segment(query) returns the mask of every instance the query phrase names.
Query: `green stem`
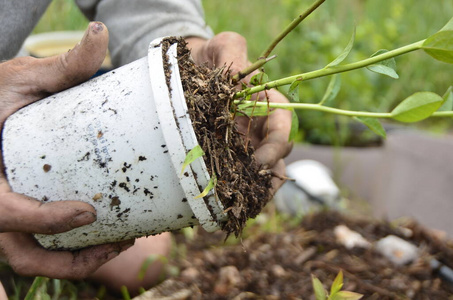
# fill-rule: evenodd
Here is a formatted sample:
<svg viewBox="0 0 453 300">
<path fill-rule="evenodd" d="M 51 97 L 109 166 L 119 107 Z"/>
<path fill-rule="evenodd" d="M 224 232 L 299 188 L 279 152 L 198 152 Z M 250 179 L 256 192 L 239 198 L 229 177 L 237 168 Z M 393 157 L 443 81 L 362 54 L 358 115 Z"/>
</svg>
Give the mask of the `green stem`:
<svg viewBox="0 0 453 300">
<path fill-rule="evenodd" d="M 253 64 L 246 68 L 242 70 L 232 77 L 233 81 L 237 82 L 238 81 L 244 78 L 251 73 L 256 70 L 257 70 L 270 60 L 267 59 L 273 50 L 281 40 L 282 40 L 307 17 L 321 5 L 326 0 L 318 0 L 310 6 L 307 10 L 296 18 L 277 36 L 260 56 Z"/>
<path fill-rule="evenodd" d="M 439 111 L 434 113 L 430 116 L 433 117 L 453 117 L 453 111 Z"/>
<path fill-rule="evenodd" d="M 236 100 L 233 102 L 237 105 L 243 104 L 252 106 L 253 105 L 257 106 L 273 108 L 291 109 L 300 110 L 312 110 L 325 112 L 340 115 L 354 117 L 387 118 L 391 118 L 393 114 L 389 113 L 380 113 L 357 111 L 352 111 L 340 109 L 324 106 L 318 104 L 302 103 L 286 103 L 266 102 L 246 101 Z"/>
<path fill-rule="evenodd" d="M 40 287 L 44 284 L 49 280 L 49 278 L 43 277 L 38 276 L 37 278 L 36 276 L 31 286 L 24 299 L 27 300 L 32 300 L 37 298 L 37 293 Z"/>
<path fill-rule="evenodd" d="M 302 81 L 306 81 L 312 79 L 353 70 L 365 67 L 400 55 L 417 50 L 421 48 L 425 40 L 423 40 L 418 42 L 395 49 L 373 57 L 349 64 L 330 67 L 326 67 L 322 69 L 317 70 L 280 79 L 268 82 L 264 84 L 249 88 L 236 93 L 233 98 L 237 99 L 266 90 L 274 88 L 279 86 L 288 85 L 297 80 Z"/>
<path fill-rule="evenodd" d="M 277 36 L 260 56 L 261 57 L 268 57 L 273 50 L 281 40 L 282 40 L 293 30 L 307 17 L 318 8 L 321 4 L 325 2 L 325 0 L 319 0 L 314 3 L 303 13 L 296 18 Z"/>
</svg>

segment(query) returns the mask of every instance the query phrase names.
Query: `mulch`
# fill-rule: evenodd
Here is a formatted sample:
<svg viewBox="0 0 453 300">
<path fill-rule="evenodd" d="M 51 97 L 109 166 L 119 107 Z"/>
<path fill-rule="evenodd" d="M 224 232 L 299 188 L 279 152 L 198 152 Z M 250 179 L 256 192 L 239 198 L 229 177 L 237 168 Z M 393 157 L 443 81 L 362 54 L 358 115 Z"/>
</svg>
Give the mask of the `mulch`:
<svg viewBox="0 0 453 300">
<path fill-rule="evenodd" d="M 312 274 L 321 280 L 327 291 L 338 273 L 341 269 L 345 277 L 343 289 L 363 294 L 363 299 L 453 299 L 453 283 L 442 278 L 437 270 L 430 268 L 430 261 L 434 258 L 453 269 L 453 242 L 441 238 L 435 233 L 412 220 L 396 225 L 389 222 L 362 217 L 347 216 L 334 211 L 324 211 L 307 216 L 296 226 L 289 228 L 281 228 L 281 232 L 263 232 L 253 233 L 243 239 L 241 243 L 232 244 L 224 241 L 225 233 L 207 233 L 198 228 L 194 237 L 187 237 L 182 234 L 175 233 L 178 246 L 185 250 L 176 257 L 172 263 L 173 267 L 179 268 L 180 274 L 165 281 L 159 286 L 136 299 L 311 299 L 315 299 L 311 281 Z M 338 225 L 345 225 L 350 229 L 360 234 L 372 244 L 378 240 L 389 235 L 398 236 L 418 246 L 420 254 L 417 259 L 407 265 L 397 266 L 379 253 L 373 248 L 347 248 L 337 240 L 333 229 Z"/>
</svg>

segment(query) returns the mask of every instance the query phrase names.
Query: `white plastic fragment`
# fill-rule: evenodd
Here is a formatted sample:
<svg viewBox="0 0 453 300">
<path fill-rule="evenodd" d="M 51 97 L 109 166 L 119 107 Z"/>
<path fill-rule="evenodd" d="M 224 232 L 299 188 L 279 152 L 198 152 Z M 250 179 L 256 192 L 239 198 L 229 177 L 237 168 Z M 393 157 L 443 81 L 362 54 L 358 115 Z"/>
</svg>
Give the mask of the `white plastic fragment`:
<svg viewBox="0 0 453 300">
<path fill-rule="evenodd" d="M 419 251 L 417 247 L 411 243 L 398 237 L 393 235 L 390 235 L 377 241 L 375 246 L 376 250 L 393 263 L 397 265 L 404 265 L 409 263 L 415 260 L 418 256 Z"/>
<path fill-rule="evenodd" d="M 327 207 L 335 209 L 339 208 L 341 200 L 340 190 L 332 179 L 330 170 L 324 165 L 317 161 L 305 159 L 297 161 L 290 164 L 286 167 L 286 175 L 295 181 L 287 181 L 277 192 L 274 198 L 277 209 L 282 212 L 292 215 L 303 215 L 322 207 Z"/>
<path fill-rule="evenodd" d="M 348 249 L 352 249 L 356 247 L 361 248 L 370 248 L 371 244 L 371 243 L 366 240 L 362 235 L 357 232 L 350 230 L 347 226 L 343 225 L 339 225 L 334 228 L 334 233 L 338 243 L 342 244 L 344 246 Z"/>
</svg>

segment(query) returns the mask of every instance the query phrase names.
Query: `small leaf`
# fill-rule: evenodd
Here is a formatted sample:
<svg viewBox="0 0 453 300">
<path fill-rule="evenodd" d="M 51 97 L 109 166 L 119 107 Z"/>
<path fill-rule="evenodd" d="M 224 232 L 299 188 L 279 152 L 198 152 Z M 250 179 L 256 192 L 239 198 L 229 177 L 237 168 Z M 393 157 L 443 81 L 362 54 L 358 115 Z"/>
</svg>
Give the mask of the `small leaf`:
<svg viewBox="0 0 453 300">
<path fill-rule="evenodd" d="M 288 98 L 291 102 L 300 102 L 299 95 L 299 86 L 301 82 L 300 80 L 296 80 L 292 82 L 290 86 L 287 94 Z"/>
<path fill-rule="evenodd" d="M 252 76 L 252 78 L 250 80 L 250 84 L 254 85 L 255 86 L 260 85 L 264 83 L 269 81 L 268 79 L 268 75 L 265 73 L 263 71 Z"/>
<path fill-rule="evenodd" d="M 334 296 L 329 299 L 332 300 L 358 300 L 362 298 L 363 296 L 362 294 L 354 293 L 356 292 L 344 291 L 339 291 L 339 292 L 334 295 Z"/>
<path fill-rule="evenodd" d="M 145 275 L 151 264 L 157 261 L 158 261 L 164 265 L 168 264 L 168 260 L 166 256 L 158 254 L 150 254 L 145 260 L 142 264 L 138 273 L 137 278 L 137 279 L 142 280 L 143 280 Z"/>
<path fill-rule="evenodd" d="M 200 145 L 196 145 L 193 149 L 188 152 L 186 156 L 182 167 L 181 173 L 182 175 L 186 167 L 198 158 L 204 155 L 204 153 Z"/>
<path fill-rule="evenodd" d="M 410 96 L 401 102 L 391 113 L 393 119 L 403 122 L 416 122 L 427 118 L 441 107 L 444 101 L 442 97 L 434 93 L 430 92 L 419 92 Z"/>
<path fill-rule="evenodd" d="M 340 77 L 338 74 L 334 74 L 331 79 L 328 86 L 322 99 L 319 103 L 319 105 L 322 105 L 327 102 L 331 101 L 336 98 L 340 90 L 341 86 L 341 82 Z"/>
<path fill-rule="evenodd" d="M 217 179 L 214 173 L 212 176 L 211 174 L 210 182 L 209 180 L 208 184 L 205 188 L 202 193 L 195 197 L 193 198 L 196 199 L 202 198 L 204 197 L 214 188 L 217 183 Z"/>
<path fill-rule="evenodd" d="M 453 109 L 453 86 L 450 86 L 446 92 L 443 96 L 444 102 L 442 106 L 437 110 L 439 111 L 452 111 Z"/>
<path fill-rule="evenodd" d="M 355 39 L 356 30 L 355 26 L 353 32 L 352 36 L 347 45 L 340 55 L 333 61 L 326 66 L 326 68 L 336 66 L 342 62 L 348 55 L 352 49 Z"/>
<path fill-rule="evenodd" d="M 299 120 L 297 114 L 294 109 L 291 109 L 292 113 L 292 117 L 290 133 L 288 140 L 290 142 L 294 140 L 298 132 L 299 128 Z"/>
<path fill-rule="evenodd" d="M 367 69 L 373 72 L 385 75 L 395 79 L 396 79 L 400 78 L 396 71 L 396 62 L 394 58 L 390 58 L 371 65 L 367 67 Z M 388 52 L 388 50 L 382 49 L 380 50 L 379 50 L 370 57 L 373 57 Z"/>
<path fill-rule="evenodd" d="M 452 17 L 443 28 L 438 31 L 442 31 L 453 30 L 453 17 Z"/>
<path fill-rule="evenodd" d="M 320 280 L 313 275 L 312 276 L 312 284 L 314 291 L 316 299 L 317 300 L 325 300 L 327 299 L 326 292 Z"/>
<path fill-rule="evenodd" d="M 362 123 L 368 127 L 371 130 L 378 135 L 384 138 L 386 138 L 386 132 L 384 128 L 378 119 L 373 118 L 361 117 L 354 117 L 354 119 Z"/>
<path fill-rule="evenodd" d="M 453 30 L 442 30 L 427 38 L 423 44 L 422 47 L 427 54 L 440 61 L 448 63 L 453 64 Z"/>
<path fill-rule="evenodd" d="M 331 298 L 332 296 L 340 291 L 343 285 L 343 275 L 342 270 L 340 270 L 331 286 L 330 294 Z"/>
</svg>

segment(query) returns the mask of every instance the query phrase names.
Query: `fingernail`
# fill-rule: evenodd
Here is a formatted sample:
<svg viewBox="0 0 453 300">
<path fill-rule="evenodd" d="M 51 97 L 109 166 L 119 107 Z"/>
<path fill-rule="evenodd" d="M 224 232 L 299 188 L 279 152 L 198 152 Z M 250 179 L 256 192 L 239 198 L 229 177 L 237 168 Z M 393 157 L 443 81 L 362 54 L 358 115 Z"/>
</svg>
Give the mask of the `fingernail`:
<svg viewBox="0 0 453 300">
<path fill-rule="evenodd" d="M 104 30 L 104 28 L 103 23 L 99 22 L 92 22 L 90 25 L 91 29 L 94 34 L 96 34 Z"/>
<path fill-rule="evenodd" d="M 74 228 L 89 224 L 95 221 L 96 219 L 96 215 L 91 212 L 86 211 L 84 212 L 83 212 L 74 217 L 69 223 L 72 228 Z"/>
</svg>

